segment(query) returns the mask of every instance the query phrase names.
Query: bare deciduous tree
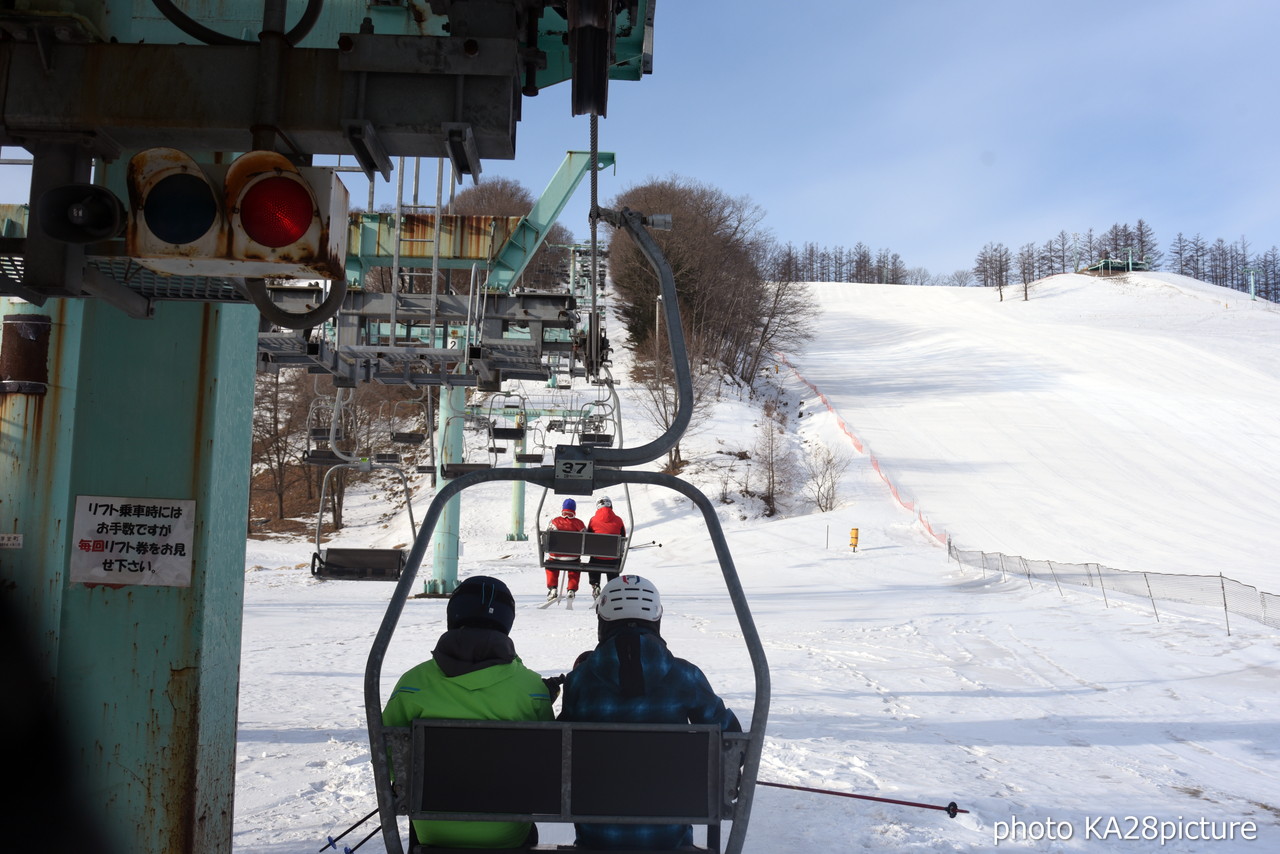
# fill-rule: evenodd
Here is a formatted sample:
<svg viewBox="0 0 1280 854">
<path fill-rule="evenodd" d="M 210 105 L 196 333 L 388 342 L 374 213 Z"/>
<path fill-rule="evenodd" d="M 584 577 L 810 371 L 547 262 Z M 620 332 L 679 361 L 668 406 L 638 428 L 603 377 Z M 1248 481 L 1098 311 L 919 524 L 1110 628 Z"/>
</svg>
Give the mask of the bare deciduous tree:
<svg viewBox="0 0 1280 854">
<path fill-rule="evenodd" d="M 751 383 L 758 373 L 765 354 L 775 351 L 788 351 L 796 349 L 812 338 L 812 330 L 818 311 L 809 287 L 800 280 L 796 256 L 791 246 L 773 247 L 766 261 L 766 276 L 762 286 L 762 299 L 758 307 L 754 330 L 751 335 L 751 342 L 743 354 L 745 358 L 740 367 L 739 374 L 747 383 Z"/>
<path fill-rule="evenodd" d="M 277 518 L 286 518 L 286 496 L 292 484 L 306 475 L 300 468 L 300 459 L 306 443 L 305 433 L 309 400 L 299 389 L 298 379 L 306 374 L 299 370 L 282 370 L 277 372 L 260 374 L 256 382 L 252 432 L 252 460 L 256 471 L 263 473 L 276 502 Z"/>
<path fill-rule="evenodd" d="M 759 225 L 764 213 L 746 197 L 734 198 L 712 187 L 688 179 L 673 177 L 630 188 L 619 196 L 612 205 L 650 213 L 670 213 L 673 218 L 673 230 L 656 232 L 653 236 L 671 266 L 685 332 L 694 351 L 729 370 L 734 369 L 754 326 L 758 307 L 763 297 L 762 263 L 770 241 Z M 617 293 L 625 304 L 623 315 L 627 330 L 634 341 L 645 346 L 653 332 L 658 282 L 647 262 L 627 236 L 615 231 L 609 242 L 610 271 Z"/>
<path fill-rule="evenodd" d="M 1020 248 L 1017 255 L 1017 261 L 1018 269 L 1023 288 L 1024 301 L 1029 299 L 1029 284 L 1036 279 L 1037 259 L 1037 252 L 1035 244 L 1027 243 Z"/>
<path fill-rule="evenodd" d="M 788 487 L 798 480 L 798 467 L 794 452 L 787 440 L 785 425 L 785 415 L 777 410 L 776 403 L 766 402 L 753 457 L 756 480 L 759 485 L 756 495 L 765 503 L 765 516 L 774 516 L 778 511 L 779 501 L 786 497 Z"/>
<path fill-rule="evenodd" d="M 1010 250 L 1001 243 L 988 243 L 980 252 L 975 261 L 973 272 L 978 284 L 984 287 L 996 287 L 999 298 L 1003 302 L 1003 290 L 1009 283 L 1012 261 Z"/>
<path fill-rule="evenodd" d="M 810 449 L 803 459 L 804 470 L 807 477 L 806 488 L 806 495 L 812 499 L 820 512 L 829 512 L 839 505 L 839 483 L 853 461 L 847 453 L 838 453 L 825 444 L 817 444 Z"/>
</svg>

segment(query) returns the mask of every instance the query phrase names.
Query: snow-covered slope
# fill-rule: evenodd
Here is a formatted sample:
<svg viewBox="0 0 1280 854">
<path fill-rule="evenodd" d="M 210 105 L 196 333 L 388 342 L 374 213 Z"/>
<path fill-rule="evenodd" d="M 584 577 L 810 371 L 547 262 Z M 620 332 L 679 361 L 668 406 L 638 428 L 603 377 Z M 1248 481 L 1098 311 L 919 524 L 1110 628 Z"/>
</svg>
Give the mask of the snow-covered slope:
<svg viewBox="0 0 1280 854">
<path fill-rule="evenodd" d="M 1109 280 L 1069 274 L 1039 282 L 1023 302 L 1021 288 L 1007 289 L 1003 303 L 988 289 L 946 289 L 867 285 L 818 285 L 813 289 L 825 311 L 818 338 L 794 363 L 874 453 L 890 478 L 935 526 L 950 533 L 958 547 L 1062 561 L 1094 561 L 1122 569 L 1213 575 L 1221 574 L 1280 593 L 1274 536 L 1280 525 L 1280 360 L 1280 311 L 1272 304 L 1172 274 L 1144 274 Z"/>
<path fill-rule="evenodd" d="M 761 519 L 758 502 L 736 495 L 762 419 L 757 404 L 727 387 L 710 423 L 685 442 L 690 478 L 721 503 L 722 520 L 770 660 L 773 686 L 761 780 L 969 809 L 954 821 L 937 811 L 770 788 L 758 789 L 747 852 L 991 851 L 1004 830 L 1043 834 L 1051 820 L 1063 841 L 1002 841 L 999 850 L 1237 852 L 1269 850 L 1280 836 L 1280 775 L 1277 771 L 1278 632 L 1239 620 L 1227 636 L 1220 611 L 1163 607 L 1157 622 L 1148 603 L 961 571 L 853 446 L 837 418 L 866 443 L 896 487 L 963 547 L 1166 571 L 1222 571 L 1275 591 L 1264 535 L 1276 529 L 1277 327 L 1275 308 L 1178 277 L 1152 274 L 1123 283 L 1068 276 L 1039 283 L 1026 303 L 1010 290 L 1001 304 L 992 291 L 860 285 L 815 285 L 824 310 L 814 345 L 776 373 L 794 447 L 821 442 L 853 455 L 836 511 L 815 514 L 798 494 L 779 519 Z M 309 541 L 248 543 L 235 832 L 237 854 L 311 851 L 374 807 L 361 696 L 365 660 L 391 586 L 311 580 Z M 731 706 L 748 719 L 753 697 L 751 669 L 700 522 L 686 501 L 661 489 L 631 489 L 636 540 L 663 544 L 631 553 L 628 569 L 654 579 L 665 597 L 664 633 L 675 653 L 699 663 Z M 526 664 L 547 675 L 562 672 L 596 637 L 588 608 L 538 610 L 544 586 L 532 544 L 507 541 L 511 487 L 487 484 L 462 495 L 463 574 L 487 573 L 507 580 L 519 603 L 513 637 Z M 384 695 L 401 671 L 427 657 L 444 624 L 442 600 L 409 601 L 383 668 Z M 341 544 L 382 547 L 407 541 L 407 518 L 382 519 L 386 493 L 376 501 L 353 502 Z M 544 824 L 543 841 L 569 841 L 571 830 Z M 623 353 L 617 367 L 624 402 L 630 393 Z M 530 524 L 540 496 L 531 489 L 525 501 Z M 856 554 L 846 546 L 852 526 L 861 532 Z M 1174 838 L 1143 841 L 1149 826 Z M 628 445 L 642 442 L 646 427 L 634 426 Z M 831 413 L 800 377 L 823 391 Z M 1206 829 L 1232 839 L 1205 843 Z M 342 840 L 354 844 L 375 823 Z M 361 852 L 383 851 L 377 836 Z"/>
</svg>

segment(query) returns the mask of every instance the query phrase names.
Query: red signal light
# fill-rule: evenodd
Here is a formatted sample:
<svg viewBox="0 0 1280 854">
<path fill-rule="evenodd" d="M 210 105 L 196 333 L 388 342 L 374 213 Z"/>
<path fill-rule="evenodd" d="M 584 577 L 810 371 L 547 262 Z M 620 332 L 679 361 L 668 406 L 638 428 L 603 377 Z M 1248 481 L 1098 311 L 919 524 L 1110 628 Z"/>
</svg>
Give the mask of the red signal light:
<svg viewBox="0 0 1280 854">
<path fill-rule="evenodd" d="M 240 201 L 239 214 L 241 225 L 250 239 L 270 248 L 279 248 L 296 242 L 307 232 L 316 214 L 315 205 L 309 190 L 296 175 L 292 177 L 281 176 L 265 178 L 253 184 L 244 194 Z"/>
</svg>

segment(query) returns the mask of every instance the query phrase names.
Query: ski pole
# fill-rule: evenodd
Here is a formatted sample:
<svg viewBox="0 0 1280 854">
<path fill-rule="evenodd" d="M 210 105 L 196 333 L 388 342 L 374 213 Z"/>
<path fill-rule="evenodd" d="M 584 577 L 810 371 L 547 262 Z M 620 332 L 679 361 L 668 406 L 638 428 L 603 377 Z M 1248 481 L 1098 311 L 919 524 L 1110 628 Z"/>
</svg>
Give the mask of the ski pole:
<svg viewBox="0 0 1280 854">
<path fill-rule="evenodd" d="M 379 825 L 354 846 L 344 847 L 343 854 L 351 854 L 361 847 L 371 838 L 381 830 L 381 825 Z"/>
<path fill-rule="evenodd" d="M 332 848 L 337 851 L 336 843 L 379 812 L 377 807 L 375 809 L 352 825 L 342 833 L 335 837 L 327 837 L 327 844 L 320 849 L 318 854 L 322 854 L 327 849 Z"/>
<path fill-rule="evenodd" d="M 644 543 L 637 545 L 629 546 L 627 551 L 656 547 L 662 548 L 662 544 L 655 541 L 651 541 L 648 543 Z"/>
<path fill-rule="evenodd" d="M 884 798 L 785 784 L 762 781 L 757 780 L 757 785 L 852 798 L 922 808 L 933 809 L 946 812 L 953 819 L 958 813 L 968 813 L 968 810 L 958 808 L 957 804 L 953 801 L 944 806 Z"/>
</svg>

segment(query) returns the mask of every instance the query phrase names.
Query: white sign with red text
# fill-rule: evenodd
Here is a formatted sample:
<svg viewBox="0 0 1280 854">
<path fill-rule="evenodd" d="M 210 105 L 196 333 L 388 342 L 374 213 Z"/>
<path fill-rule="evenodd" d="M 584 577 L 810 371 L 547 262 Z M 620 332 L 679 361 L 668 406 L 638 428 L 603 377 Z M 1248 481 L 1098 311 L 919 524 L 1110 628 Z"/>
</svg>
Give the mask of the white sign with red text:
<svg viewBox="0 0 1280 854">
<path fill-rule="evenodd" d="M 192 579 L 195 500 L 89 496 L 77 496 L 72 533 L 70 579 L 72 583 L 189 587 Z"/>
</svg>

